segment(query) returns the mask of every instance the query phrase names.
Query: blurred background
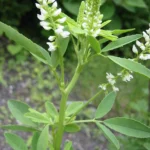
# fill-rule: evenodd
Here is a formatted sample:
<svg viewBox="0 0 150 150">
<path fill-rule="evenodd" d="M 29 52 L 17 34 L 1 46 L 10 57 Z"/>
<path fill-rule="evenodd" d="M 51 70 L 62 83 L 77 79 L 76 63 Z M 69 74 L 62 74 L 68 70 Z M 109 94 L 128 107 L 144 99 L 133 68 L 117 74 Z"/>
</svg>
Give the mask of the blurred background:
<svg viewBox="0 0 150 150">
<path fill-rule="evenodd" d="M 59 91 L 48 67 L 36 60 L 26 51 L 19 45 L 11 41 L 3 35 L 0 35 L 0 125 L 15 123 L 15 121 L 11 115 L 7 108 L 7 101 L 12 99 L 24 101 L 43 112 L 43 106 L 45 101 L 49 100 L 54 102 L 56 106 L 59 104 L 60 98 Z M 135 73 L 134 75 L 134 79 L 130 82 L 126 84 L 118 81 L 118 87 L 120 88 L 115 105 L 110 113 L 106 117 L 124 116 L 136 119 L 150 126 L 150 84 L 148 79 Z M 103 21 L 108 20 L 113 20 L 105 29 L 124 29 L 135 28 L 135 30 L 128 34 L 142 33 L 142 31 L 146 30 L 150 21 L 150 0 L 102 0 L 101 12 L 104 16 Z M 46 42 L 50 32 L 45 31 L 39 26 L 39 22 L 37 18 L 37 13 L 39 13 L 35 5 L 36 0 L 0 0 L 0 21 L 12 26 L 20 32 L 40 45 L 47 49 Z M 84 70 L 69 100 L 88 100 L 98 89 L 98 85 L 102 83 L 106 82 L 105 76 L 106 72 L 110 72 L 114 74 L 122 69 L 108 60 L 103 58 L 97 58 L 92 60 Z M 115 150 L 106 140 L 102 135 L 102 134 L 93 124 L 82 124 L 81 127 L 82 131 L 73 135 L 67 133 L 64 137 L 74 141 L 75 150 Z M 145 139 L 140 140 L 138 139 L 125 137 L 116 133 L 121 144 L 121 150 L 146 150 L 145 143 L 150 141 Z M 59 5 L 67 15 L 74 19 L 76 19 L 81 0 L 58 0 Z M 65 55 L 66 77 L 67 81 L 70 79 L 74 71 L 72 68 L 75 68 L 76 60 L 74 52 L 72 48 L 71 42 Z M 91 118 L 94 113 L 97 106 L 104 95 L 103 95 L 80 114 L 79 119 Z M 129 58 L 134 57 L 132 50 L 132 44 L 124 47 L 119 50 L 111 52 L 112 55 Z M 10 150 L 10 149 L 5 142 L 3 135 L 3 130 L 0 129 L 0 150 Z M 26 139 L 29 137 L 28 142 L 30 142 L 30 134 L 18 133 Z M 144 64 L 150 69 L 150 62 L 148 61 Z"/>
</svg>

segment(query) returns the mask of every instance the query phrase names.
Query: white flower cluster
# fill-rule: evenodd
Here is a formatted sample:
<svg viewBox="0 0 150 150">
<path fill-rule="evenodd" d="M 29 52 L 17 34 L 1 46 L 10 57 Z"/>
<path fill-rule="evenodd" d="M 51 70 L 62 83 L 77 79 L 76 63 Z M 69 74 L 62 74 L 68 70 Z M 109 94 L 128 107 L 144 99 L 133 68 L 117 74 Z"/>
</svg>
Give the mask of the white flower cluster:
<svg viewBox="0 0 150 150">
<path fill-rule="evenodd" d="M 47 43 L 49 47 L 48 51 L 55 51 L 57 47 L 55 43 L 56 36 L 59 35 L 63 38 L 65 38 L 69 37 L 70 33 L 71 32 L 65 31 L 64 30 L 64 24 L 67 18 L 65 17 L 62 18 L 60 15 L 61 13 L 61 8 L 57 9 L 58 4 L 57 4 L 56 0 L 38 0 L 39 3 L 36 3 L 36 7 L 39 9 L 40 9 L 41 14 L 38 14 L 37 16 L 40 21 L 40 25 L 46 30 L 50 30 L 53 29 L 55 33 L 55 36 L 51 36 L 48 38 L 49 42 L 47 42 Z M 48 6 L 51 5 L 51 7 Z"/>
<path fill-rule="evenodd" d="M 126 70 L 127 71 L 124 70 L 122 71 L 115 76 L 114 75 L 110 73 L 106 73 L 106 78 L 108 82 L 107 84 L 103 84 L 99 85 L 99 89 L 100 88 L 105 91 L 106 89 L 107 91 L 107 86 L 110 85 L 112 87 L 113 91 L 118 92 L 119 90 L 119 88 L 115 86 L 115 84 L 119 76 L 122 80 L 122 81 L 127 82 L 129 82 L 132 78 L 133 80 L 133 78 L 132 74 L 128 73 L 130 72 Z"/>
<path fill-rule="evenodd" d="M 98 5 L 96 1 L 87 1 L 85 7 L 84 16 L 82 26 L 86 33 L 86 34 L 91 35 L 95 37 L 96 37 L 100 34 L 101 30 L 101 28 L 100 30 L 101 26 L 103 15 L 101 15 L 99 9 L 97 9 Z"/>
<path fill-rule="evenodd" d="M 132 51 L 136 54 L 137 54 L 139 59 L 144 60 L 149 60 L 150 58 L 150 28 L 149 29 L 144 32 L 143 31 L 143 36 L 145 40 L 145 43 L 144 44 L 139 41 L 136 41 L 136 45 L 133 45 Z M 138 48 L 141 49 L 141 53 L 139 54 L 138 55 L 139 51 L 138 53 Z M 150 27 L 150 23 L 149 26 Z"/>
</svg>

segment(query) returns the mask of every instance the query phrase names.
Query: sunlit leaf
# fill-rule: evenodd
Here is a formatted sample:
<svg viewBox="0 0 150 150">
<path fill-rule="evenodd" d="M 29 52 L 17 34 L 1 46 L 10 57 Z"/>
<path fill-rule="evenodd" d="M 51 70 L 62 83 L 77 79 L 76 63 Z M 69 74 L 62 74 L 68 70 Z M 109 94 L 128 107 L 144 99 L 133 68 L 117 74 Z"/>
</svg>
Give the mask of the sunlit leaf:
<svg viewBox="0 0 150 150">
<path fill-rule="evenodd" d="M 116 98 L 116 93 L 114 92 L 112 92 L 107 95 L 106 96 L 100 103 L 96 111 L 95 116 L 96 119 L 100 118 L 106 115 L 112 108 Z"/>
<path fill-rule="evenodd" d="M 45 126 L 45 127 L 41 133 L 38 140 L 37 146 L 37 150 L 47 150 L 49 138 L 49 125 Z"/>
<path fill-rule="evenodd" d="M 139 138 L 149 138 L 150 136 L 150 128 L 143 124 L 135 120 L 127 118 L 119 117 L 114 118 L 108 119 L 104 121 L 104 124 L 110 128 L 125 135 L 134 137 Z"/>
<path fill-rule="evenodd" d="M 147 77 L 150 78 L 150 70 L 143 65 L 137 62 L 135 62 L 129 59 L 121 58 L 113 56 L 108 56 L 109 60 L 110 59 L 117 64 L 122 67 L 128 70 L 138 73 Z"/>
<path fill-rule="evenodd" d="M 117 150 L 120 149 L 120 145 L 119 142 L 115 136 L 108 128 L 103 125 L 99 123 L 97 123 L 97 126 L 101 129 L 105 136 L 117 149 Z"/>
<path fill-rule="evenodd" d="M 123 47 L 123 46 L 135 41 L 142 37 L 142 35 L 138 34 L 134 35 L 133 35 L 120 38 L 115 41 L 112 42 L 102 49 L 102 52 L 110 51 L 118 48 Z"/>
<path fill-rule="evenodd" d="M 10 133 L 5 133 L 4 135 L 7 142 L 11 147 L 12 148 L 14 149 L 12 150 L 28 150 L 28 149 L 23 139 L 17 135 Z"/>
</svg>

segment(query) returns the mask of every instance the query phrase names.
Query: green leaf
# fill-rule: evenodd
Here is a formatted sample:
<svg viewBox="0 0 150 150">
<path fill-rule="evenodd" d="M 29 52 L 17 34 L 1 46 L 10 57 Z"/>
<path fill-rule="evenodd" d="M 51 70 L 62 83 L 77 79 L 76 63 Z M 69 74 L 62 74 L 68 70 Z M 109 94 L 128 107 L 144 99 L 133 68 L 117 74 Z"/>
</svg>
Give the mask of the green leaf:
<svg viewBox="0 0 150 150">
<path fill-rule="evenodd" d="M 79 10 L 80 3 L 75 1 L 65 1 L 64 0 L 63 5 L 65 8 L 67 10 L 74 15 L 77 15 Z"/>
<path fill-rule="evenodd" d="M 69 124 L 65 126 L 64 129 L 66 132 L 71 132 L 72 133 L 77 132 L 81 129 L 80 128 L 78 125 L 74 124 Z"/>
<path fill-rule="evenodd" d="M 120 47 L 124 47 L 123 46 L 135 41 L 142 37 L 142 35 L 138 34 L 134 35 L 128 36 L 121 38 L 120 38 L 117 40 L 112 42 L 102 49 L 102 52 L 110 51 L 116 49 Z"/>
<path fill-rule="evenodd" d="M 97 119 L 101 118 L 107 114 L 112 108 L 116 98 L 116 93 L 114 92 L 109 93 L 103 100 L 102 100 L 97 109 L 95 114 L 95 118 Z"/>
<path fill-rule="evenodd" d="M 120 149 L 120 145 L 119 142 L 113 133 L 107 128 L 103 125 L 99 123 L 97 123 L 97 126 L 101 129 L 105 136 L 117 149 L 117 150 Z"/>
<path fill-rule="evenodd" d="M 101 24 L 101 28 L 102 28 L 111 22 L 111 20 L 108 20 L 106 21 Z"/>
<path fill-rule="evenodd" d="M 115 10 L 115 5 L 112 3 L 104 3 L 106 4 L 102 5 L 101 10 L 102 14 L 104 14 L 104 20 L 110 19 L 114 14 L 116 9 Z"/>
<path fill-rule="evenodd" d="M 110 59 L 117 64 L 122 67 L 128 70 L 138 73 L 147 77 L 150 78 L 150 70 L 141 64 L 137 62 L 135 62 L 131 60 L 123 58 L 121 58 L 113 56 L 108 56 L 109 60 Z"/>
<path fill-rule="evenodd" d="M 39 138 L 38 141 L 37 146 L 37 150 L 47 150 L 49 138 L 49 125 L 45 126 L 45 127 L 41 133 Z"/>
<path fill-rule="evenodd" d="M 145 2 L 143 1 L 145 0 L 138 0 L 134 1 L 130 0 L 126 0 L 126 4 L 133 7 L 146 8 L 147 8 L 147 6 Z"/>
<path fill-rule="evenodd" d="M 117 36 L 113 35 L 112 36 L 112 31 L 101 30 L 100 35 L 101 36 L 107 39 L 113 41 L 115 41 L 119 38 Z"/>
<path fill-rule="evenodd" d="M 76 34 L 85 34 L 85 31 L 80 28 L 80 26 L 76 26 L 69 24 L 68 25 L 70 30 L 73 35 Z"/>
<path fill-rule="evenodd" d="M 14 134 L 9 133 L 5 133 L 4 135 L 7 142 L 11 147 L 12 148 L 15 150 L 28 150 L 28 149 L 23 139 L 20 137 Z"/>
<path fill-rule="evenodd" d="M 62 57 L 64 55 L 67 49 L 69 42 L 70 38 L 69 37 L 67 38 L 58 37 L 57 41 L 58 49 Z"/>
<path fill-rule="evenodd" d="M 40 132 L 35 132 L 32 138 L 31 149 L 32 150 L 37 150 L 37 146 L 38 140 L 40 136 Z"/>
<path fill-rule="evenodd" d="M 150 150 L 150 143 L 145 143 L 144 146 L 147 150 Z"/>
<path fill-rule="evenodd" d="M 23 47 L 22 49 L 22 46 L 18 45 L 13 45 L 11 44 L 7 46 L 7 48 L 9 52 L 11 55 L 15 55 L 19 53 L 21 50 L 22 52 Z"/>
<path fill-rule="evenodd" d="M 136 30 L 134 28 L 132 29 L 126 29 L 118 30 L 120 29 L 116 30 L 114 30 L 113 29 L 112 34 L 117 35 L 123 34 L 129 32 Z"/>
<path fill-rule="evenodd" d="M 22 102 L 13 100 L 9 100 L 8 103 L 8 107 L 13 116 L 19 121 L 26 125 L 36 126 L 36 124 L 35 124 L 29 119 L 24 116 L 24 114 L 28 112 L 28 110 L 30 107 L 26 104 Z"/>
<path fill-rule="evenodd" d="M 139 138 L 149 138 L 150 136 L 150 128 L 143 124 L 135 120 L 127 118 L 119 117 L 115 118 L 113 118 L 105 120 L 104 123 L 107 126 L 112 129 L 125 135 L 134 137 Z"/>
<path fill-rule="evenodd" d="M 38 131 L 38 129 L 31 127 L 20 125 L 3 125 L 5 126 L 0 126 L 0 128 L 8 130 L 21 131 L 29 132 L 33 132 Z"/>
<path fill-rule="evenodd" d="M 86 2 L 82 1 L 80 6 L 78 14 L 77 21 L 78 24 L 82 24 L 84 16 L 85 7 L 85 3 Z"/>
<path fill-rule="evenodd" d="M 54 51 L 51 53 L 51 63 L 54 68 L 56 68 L 58 66 L 60 59 L 61 55 L 60 57 L 60 54 L 58 50 Z"/>
<path fill-rule="evenodd" d="M 0 23 L 0 32 L 4 32 L 6 35 L 8 37 L 15 42 L 23 47 L 27 50 L 37 58 L 41 58 L 39 60 L 47 64 L 51 65 L 51 59 L 49 53 L 44 49 L 40 46 L 34 43 L 30 40 L 11 27 L 1 22 Z"/>
<path fill-rule="evenodd" d="M 29 112 L 24 115 L 28 118 L 30 118 L 33 122 L 42 123 L 51 123 L 51 119 L 44 113 L 43 114 L 33 109 L 29 109 L 30 112 Z"/>
<path fill-rule="evenodd" d="M 69 116 L 76 113 L 77 111 L 81 109 L 84 103 L 82 102 L 71 102 L 73 103 L 69 104 L 66 110 L 66 116 Z"/>
<path fill-rule="evenodd" d="M 45 104 L 45 106 L 47 114 L 53 118 L 57 117 L 59 115 L 57 111 L 57 110 L 53 104 L 47 101 Z"/>
<path fill-rule="evenodd" d="M 100 53 L 101 50 L 100 45 L 96 38 L 95 38 L 92 36 L 88 36 L 88 40 L 91 46 L 95 51 L 96 53 Z"/>
<path fill-rule="evenodd" d="M 66 142 L 65 143 L 64 150 L 72 150 L 73 149 L 72 145 L 72 141 L 68 141 Z"/>
</svg>

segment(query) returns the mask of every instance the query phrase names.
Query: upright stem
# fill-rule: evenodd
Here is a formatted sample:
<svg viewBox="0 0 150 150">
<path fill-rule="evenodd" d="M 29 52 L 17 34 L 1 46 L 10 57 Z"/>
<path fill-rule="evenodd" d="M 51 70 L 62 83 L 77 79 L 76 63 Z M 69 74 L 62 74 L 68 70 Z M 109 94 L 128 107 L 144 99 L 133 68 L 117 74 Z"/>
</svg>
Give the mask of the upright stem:
<svg viewBox="0 0 150 150">
<path fill-rule="evenodd" d="M 76 81 L 77 81 L 81 71 L 82 70 L 82 66 L 78 64 L 74 75 L 72 79 L 69 84 L 65 90 L 69 95 L 71 91 L 76 83 Z"/>
<path fill-rule="evenodd" d="M 55 148 L 55 150 L 60 150 L 63 137 L 64 129 L 65 112 L 66 110 L 66 104 L 68 97 L 68 96 L 73 88 L 76 82 L 77 81 L 81 71 L 81 67 L 82 68 L 79 64 L 76 69 L 75 73 L 67 88 L 65 90 L 63 85 L 61 92 L 62 90 L 62 96 L 60 104 L 59 120 L 58 126 L 58 130 L 56 134 L 56 140 L 55 138 L 56 143 L 54 144 Z"/>
<path fill-rule="evenodd" d="M 68 95 L 64 92 L 63 94 L 62 92 L 62 97 L 60 105 L 59 120 L 58 126 L 58 130 L 56 134 L 56 137 L 55 150 L 60 150 L 63 136 L 64 128 L 65 113 L 66 107 L 66 102 L 68 98 Z"/>
</svg>

